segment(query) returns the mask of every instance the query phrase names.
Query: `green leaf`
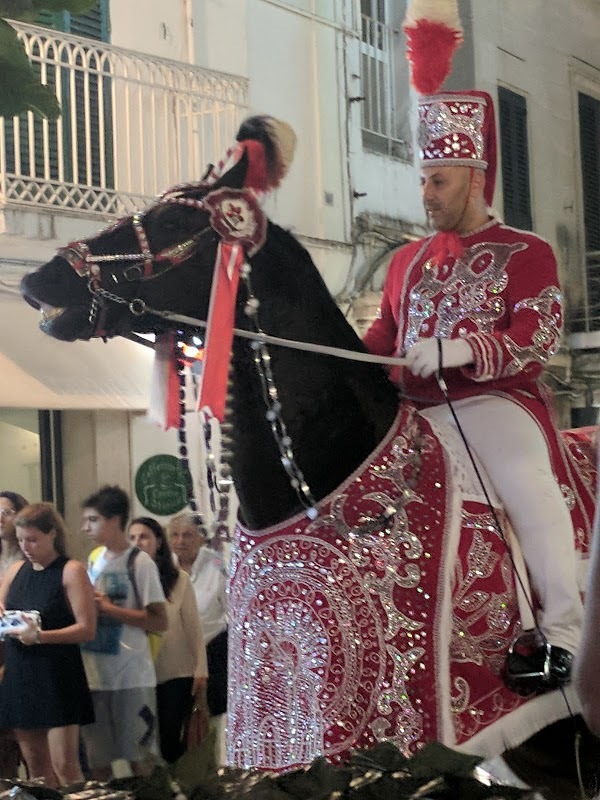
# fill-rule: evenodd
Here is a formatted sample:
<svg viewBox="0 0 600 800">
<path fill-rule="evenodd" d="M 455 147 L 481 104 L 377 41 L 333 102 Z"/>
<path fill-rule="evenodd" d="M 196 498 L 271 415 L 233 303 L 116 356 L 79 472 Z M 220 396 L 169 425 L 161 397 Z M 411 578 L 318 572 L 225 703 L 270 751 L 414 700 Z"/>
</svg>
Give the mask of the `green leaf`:
<svg viewBox="0 0 600 800">
<path fill-rule="evenodd" d="M 54 93 L 47 87 L 42 85 L 29 60 L 23 45 L 17 37 L 15 30 L 6 22 L 0 18 L 0 116 L 11 117 L 30 110 L 36 115 L 56 119 L 60 113 L 60 106 Z"/>
</svg>

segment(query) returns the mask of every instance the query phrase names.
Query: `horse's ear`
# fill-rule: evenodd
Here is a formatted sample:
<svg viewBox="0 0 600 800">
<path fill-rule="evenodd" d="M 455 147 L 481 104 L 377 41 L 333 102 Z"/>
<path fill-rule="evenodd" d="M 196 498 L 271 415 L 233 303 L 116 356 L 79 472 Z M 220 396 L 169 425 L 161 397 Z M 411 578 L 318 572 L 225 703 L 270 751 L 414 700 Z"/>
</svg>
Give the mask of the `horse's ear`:
<svg viewBox="0 0 600 800">
<path fill-rule="evenodd" d="M 255 116 L 243 121 L 237 135 L 237 157 L 232 167 L 222 174 L 215 186 L 228 186 L 236 188 L 250 188 L 260 192 L 267 192 L 278 187 L 288 170 L 293 158 L 296 140 L 295 132 L 288 124 L 269 116 Z"/>
<path fill-rule="evenodd" d="M 244 151 L 234 165 L 229 169 L 210 187 L 210 191 L 213 191 L 224 186 L 237 189 L 241 189 L 245 184 L 246 175 L 248 171 L 248 159 L 247 155 Z"/>
</svg>

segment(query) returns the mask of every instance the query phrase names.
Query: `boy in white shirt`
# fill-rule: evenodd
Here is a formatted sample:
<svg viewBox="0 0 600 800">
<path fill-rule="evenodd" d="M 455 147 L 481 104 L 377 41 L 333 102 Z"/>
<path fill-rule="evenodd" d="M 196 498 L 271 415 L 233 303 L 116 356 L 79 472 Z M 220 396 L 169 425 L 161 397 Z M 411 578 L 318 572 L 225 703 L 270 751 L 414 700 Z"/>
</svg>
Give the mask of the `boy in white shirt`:
<svg viewBox="0 0 600 800">
<path fill-rule="evenodd" d="M 156 564 L 147 554 L 130 546 L 126 533 L 129 510 L 129 497 L 119 486 L 105 486 L 82 502 L 83 513 L 82 530 L 99 547 L 92 552 L 88 564 L 88 573 L 96 591 L 96 602 L 99 615 L 97 636 L 95 640 L 82 648 L 85 669 L 94 704 L 96 722 L 82 730 L 92 776 L 99 781 L 111 778 L 111 763 L 119 758 L 129 761 L 135 774 L 145 771 L 143 763 L 148 752 L 157 753 L 156 676 L 146 633 L 164 631 L 167 626 L 165 600 Z"/>
</svg>

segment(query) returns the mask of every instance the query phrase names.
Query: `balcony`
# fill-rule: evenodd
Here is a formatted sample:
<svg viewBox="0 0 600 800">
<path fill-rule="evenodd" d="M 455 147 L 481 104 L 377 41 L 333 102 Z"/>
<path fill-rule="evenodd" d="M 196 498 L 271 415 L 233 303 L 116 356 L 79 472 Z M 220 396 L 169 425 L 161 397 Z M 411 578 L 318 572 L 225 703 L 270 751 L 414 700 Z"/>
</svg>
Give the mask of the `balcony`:
<svg viewBox="0 0 600 800">
<path fill-rule="evenodd" d="M 90 40 L 18 22 L 13 24 L 43 82 L 53 88 L 61 104 L 62 116 L 56 121 L 37 119 L 30 112 L 11 119 L 0 119 L 0 206 L 7 204 L 23 207 L 47 208 L 83 216 L 109 217 L 127 215 L 149 203 L 160 191 L 174 184 L 201 179 L 209 163 L 217 162 L 231 143 L 247 108 L 247 79 L 179 62 L 166 60 Z"/>
</svg>

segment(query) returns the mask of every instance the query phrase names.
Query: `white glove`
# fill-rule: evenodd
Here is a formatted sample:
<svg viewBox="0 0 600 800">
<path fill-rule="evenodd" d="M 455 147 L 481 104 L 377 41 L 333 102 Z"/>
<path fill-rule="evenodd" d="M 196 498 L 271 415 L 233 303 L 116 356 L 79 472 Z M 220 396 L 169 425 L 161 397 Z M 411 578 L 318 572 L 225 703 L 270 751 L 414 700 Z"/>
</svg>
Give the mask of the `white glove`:
<svg viewBox="0 0 600 800">
<path fill-rule="evenodd" d="M 438 340 L 434 337 L 417 341 L 407 352 L 405 357 L 406 365 L 413 374 L 425 379 L 438 371 L 439 362 Z M 442 364 L 443 368 L 461 367 L 473 362 L 473 353 L 471 347 L 465 339 L 441 339 L 442 349 Z"/>
</svg>

